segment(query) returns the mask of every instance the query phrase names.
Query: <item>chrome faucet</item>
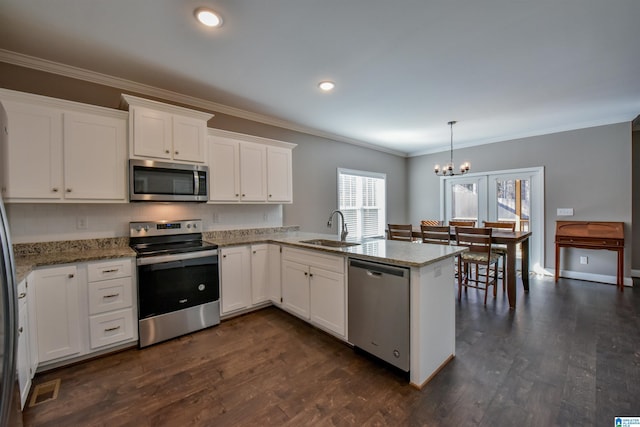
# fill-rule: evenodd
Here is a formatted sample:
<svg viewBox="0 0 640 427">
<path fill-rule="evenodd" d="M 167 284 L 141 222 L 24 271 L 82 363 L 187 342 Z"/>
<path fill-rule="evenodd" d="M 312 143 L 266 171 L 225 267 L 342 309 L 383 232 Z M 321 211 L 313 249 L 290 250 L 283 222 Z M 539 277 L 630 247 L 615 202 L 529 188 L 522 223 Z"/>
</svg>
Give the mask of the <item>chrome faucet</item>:
<svg viewBox="0 0 640 427">
<path fill-rule="evenodd" d="M 331 228 L 332 226 L 332 221 L 334 214 L 338 213 L 340 215 L 342 222 L 341 241 L 345 241 L 348 234 L 347 224 L 346 224 L 343 213 L 339 210 L 334 210 L 330 215 L 327 223 L 327 227 Z"/>
</svg>

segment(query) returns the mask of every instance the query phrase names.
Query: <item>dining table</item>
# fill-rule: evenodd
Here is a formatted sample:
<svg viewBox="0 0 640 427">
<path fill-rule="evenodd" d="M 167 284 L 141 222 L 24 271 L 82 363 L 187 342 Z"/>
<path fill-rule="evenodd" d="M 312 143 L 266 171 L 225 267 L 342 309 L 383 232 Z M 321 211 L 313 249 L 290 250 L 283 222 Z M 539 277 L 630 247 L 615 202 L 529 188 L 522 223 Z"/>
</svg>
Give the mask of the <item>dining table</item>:
<svg viewBox="0 0 640 427">
<path fill-rule="evenodd" d="M 517 246 L 521 244 L 521 267 L 523 288 L 525 293 L 529 293 L 529 240 L 532 234 L 530 231 L 513 231 L 493 229 L 492 234 L 492 244 L 498 244 L 506 246 L 506 278 L 503 278 L 506 284 L 507 294 L 510 309 L 516 309 L 517 281 L 516 261 L 517 255 Z M 413 228 L 412 235 L 416 240 L 421 240 L 421 232 L 419 227 Z M 453 244 L 455 244 L 455 231 L 452 227 L 451 239 Z"/>
</svg>

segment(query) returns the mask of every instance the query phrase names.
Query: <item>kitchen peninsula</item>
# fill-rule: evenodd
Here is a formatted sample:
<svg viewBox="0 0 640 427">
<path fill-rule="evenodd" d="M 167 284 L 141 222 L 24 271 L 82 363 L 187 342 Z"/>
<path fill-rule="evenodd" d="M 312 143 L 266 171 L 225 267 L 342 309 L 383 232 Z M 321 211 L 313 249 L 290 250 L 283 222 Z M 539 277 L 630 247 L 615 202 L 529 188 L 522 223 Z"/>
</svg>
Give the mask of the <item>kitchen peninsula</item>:
<svg viewBox="0 0 640 427">
<path fill-rule="evenodd" d="M 346 265 L 347 259 L 357 259 L 410 268 L 410 308 L 410 362 L 409 381 L 414 386 L 421 389 L 455 354 L 455 304 L 454 257 L 467 249 L 461 247 L 402 242 L 382 239 L 373 239 L 361 241 L 353 241 L 353 246 L 337 247 L 304 242 L 323 240 L 338 241 L 337 236 L 331 235 L 297 232 L 278 235 L 244 236 L 238 239 L 210 239 L 222 248 L 241 244 L 270 243 L 302 252 L 301 249 L 310 254 L 342 256 Z M 286 285 L 284 274 L 282 280 L 283 290 Z M 349 343 L 349 336 L 344 336 L 345 340 Z M 283 253 L 283 268 L 286 261 Z M 224 288 L 221 297 L 224 299 Z M 300 315 L 299 311 L 292 314 Z"/>
</svg>

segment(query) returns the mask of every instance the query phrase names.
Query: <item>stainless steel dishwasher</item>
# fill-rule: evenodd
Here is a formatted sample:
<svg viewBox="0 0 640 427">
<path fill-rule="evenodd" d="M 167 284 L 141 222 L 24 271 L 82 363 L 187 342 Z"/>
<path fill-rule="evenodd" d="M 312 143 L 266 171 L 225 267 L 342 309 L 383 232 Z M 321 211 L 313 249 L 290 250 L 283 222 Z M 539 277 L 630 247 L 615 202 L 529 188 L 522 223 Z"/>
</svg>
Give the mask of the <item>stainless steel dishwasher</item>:
<svg viewBox="0 0 640 427">
<path fill-rule="evenodd" d="M 409 269 L 395 266 L 360 260 L 349 259 L 348 282 L 348 333 L 349 341 L 357 347 L 391 364 L 408 373 L 410 367 L 409 349 L 410 322 L 409 303 Z"/>
</svg>

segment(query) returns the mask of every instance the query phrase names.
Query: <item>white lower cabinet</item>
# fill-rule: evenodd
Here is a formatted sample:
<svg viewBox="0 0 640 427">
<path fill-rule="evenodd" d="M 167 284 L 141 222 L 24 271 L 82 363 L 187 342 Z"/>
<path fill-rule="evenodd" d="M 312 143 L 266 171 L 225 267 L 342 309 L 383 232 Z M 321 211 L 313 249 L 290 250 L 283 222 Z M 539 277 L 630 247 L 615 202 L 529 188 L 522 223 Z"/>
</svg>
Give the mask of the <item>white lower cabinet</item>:
<svg viewBox="0 0 640 427">
<path fill-rule="evenodd" d="M 32 355 L 30 360 L 32 372 L 35 373 L 35 366 L 57 366 L 108 348 L 135 342 L 137 338 L 137 322 L 135 278 L 133 265 L 134 257 L 42 268 L 34 270 L 32 279 L 33 296 L 27 291 L 30 303 L 28 320 L 34 319 L 29 325 L 29 334 L 36 339 L 30 349 L 31 353 L 37 352 L 37 360 Z"/>
<path fill-rule="evenodd" d="M 131 259 L 124 258 L 122 259 L 94 262 L 87 265 L 88 287 L 89 324 L 90 347 L 91 351 L 128 341 L 137 339 L 137 325 L 132 303 L 134 291 L 132 271 L 133 264 Z"/>
<path fill-rule="evenodd" d="M 250 246 L 239 246 L 235 247 L 223 248 L 220 251 L 220 275 L 221 297 L 221 314 L 226 314 L 249 307 L 251 303 L 251 281 L 250 258 Z"/>
<path fill-rule="evenodd" d="M 228 247 L 220 250 L 221 314 L 223 315 L 260 306 L 270 301 L 280 304 L 280 246 L 266 243 L 243 246 Z"/>
<path fill-rule="evenodd" d="M 18 328 L 17 351 L 17 370 L 20 393 L 21 408 L 24 408 L 31 385 L 31 381 L 35 372 L 31 367 L 31 352 L 28 307 L 27 278 L 18 284 Z"/>
<path fill-rule="evenodd" d="M 82 349 L 80 322 L 80 302 L 77 269 L 76 265 L 65 265 L 67 266 L 39 269 L 34 272 L 36 313 L 36 323 L 39 363 L 41 364 L 53 360 L 80 354 Z"/>
<path fill-rule="evenodd" d="M 310 251 L 288 248 L 284 248 L 282 255 L 282 308 L 308 320 L 313 324 L 344 339 L 346 335 L 346 296 L 345 273 L 345 257 L 330 255 L 317 251 Z"/>
</svg>

